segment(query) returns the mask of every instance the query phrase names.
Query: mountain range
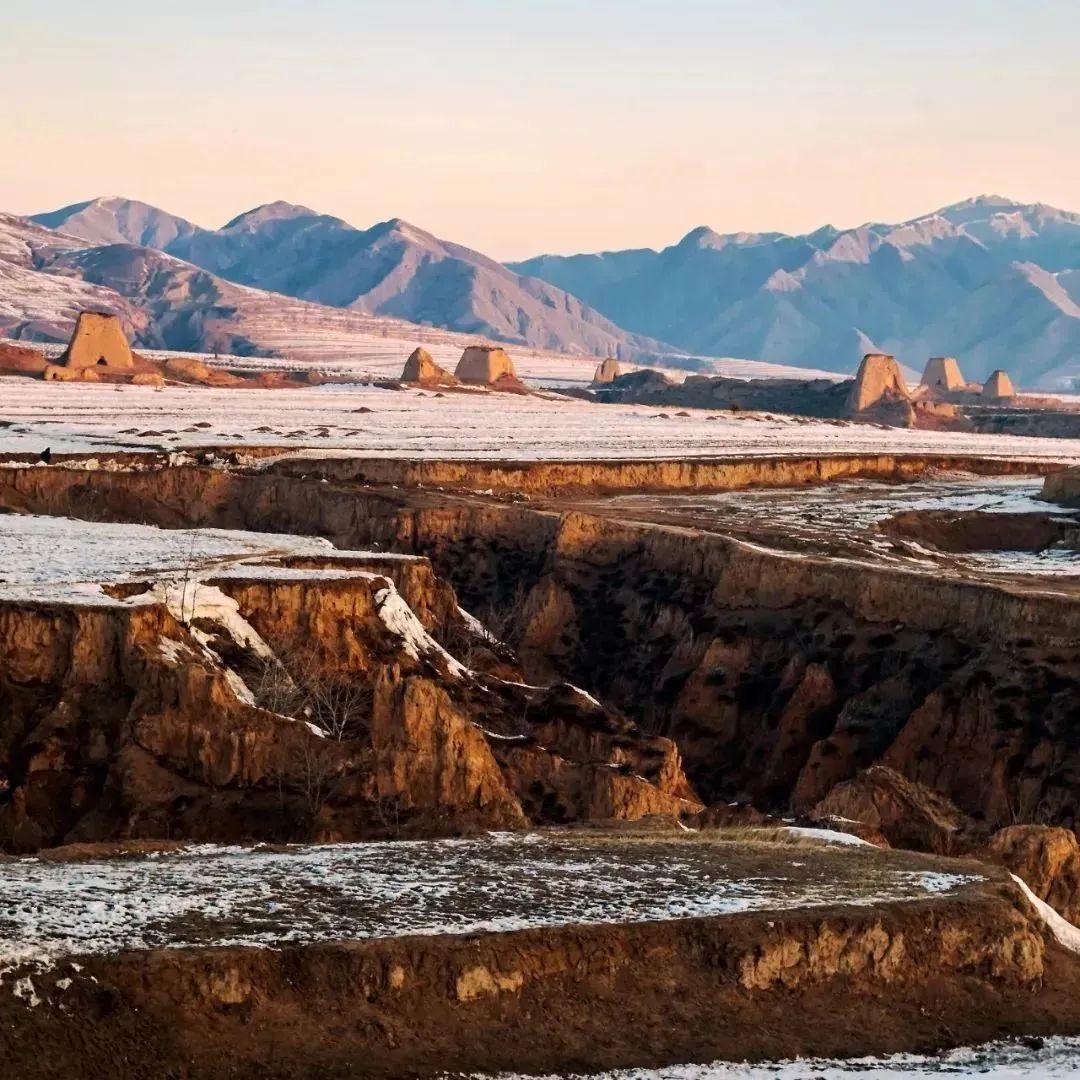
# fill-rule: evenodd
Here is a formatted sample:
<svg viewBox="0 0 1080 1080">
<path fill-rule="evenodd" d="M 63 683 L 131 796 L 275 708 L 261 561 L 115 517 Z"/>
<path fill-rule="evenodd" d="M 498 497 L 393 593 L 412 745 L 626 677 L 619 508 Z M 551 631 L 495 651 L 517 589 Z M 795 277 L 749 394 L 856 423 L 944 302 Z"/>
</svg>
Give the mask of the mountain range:
<svg viewBox="0 0 1080 1080">
<path fill-rule="evenodd" d="M 1004 366 L 1022 386 L 1064 387 L 1080 376 L 1080 214 L 982 195 L 905 222 L 841 230 L 828 225 L 807 234 L 718 233 L 701 226 L 665 250 L 639 249 L 568 256 L 544 255 L 507 266 L 395 218 L 364 229 L 302 206 L 277 201 L 243 213 L 219 229 L 208 229 L 145 203 L 116 197 L 98 198 L 27 218 L 0 215 L 0 332 L 27 338 L 61 339 L 80 306 L 120 311 L 142 346 L 268 355 L 288 348 L 288 327 L 372 330 L 372 319 L 442 328 L 526 346 L 650 362 L 692 364 L 688 357 L 741 357 L 818 369 L 851 371 L 864 351 L 889 351 L 917 371 L 930 354 L 956 355 L 971 379 Z"/>
<path fill-rule="evenodd" d="M 517 273 L 475 251 L 439 238 L 397 218 L 360 230 L 337 218 L 281 201 L 246 211 L 217 230 L 208 230 L 142 202 L 112 197 L 91 200 L 30 218 L 34 224 L 63 232 L 95 247 L 123 245 L 154 249 L 198 268 L 222 280 L 326 306 L 429 325 L 533 347 L 641 359 L 674 350 L 646 336 L 628 333 L 560 288 Z"/>
<path fill-rule="evenodd" d="M 1023 204 L 997 196 L 979 196 L 899 224 L 869 224 L 843 231 L 828 225 L 808 234 L 758 233 L 720 234 L 701 226 L 664 250 L 638 249 L 569 256 L 546 255 L 511 264 L 516 271 L 541 278 L 575 294 L 620 325 L 667 341 L 691 353 L 756 357 L 789 364 L 848 370 L 863 351 L 893 352 L 908 366 L 919 370 L 929 354 L 957 355 L 967 376 L 983 378 L 998 366 L 1008 369 L 1025 385 L 1060 385 L 1080 371 L 1080 215 L 1040 204 Z"/>
</svg>

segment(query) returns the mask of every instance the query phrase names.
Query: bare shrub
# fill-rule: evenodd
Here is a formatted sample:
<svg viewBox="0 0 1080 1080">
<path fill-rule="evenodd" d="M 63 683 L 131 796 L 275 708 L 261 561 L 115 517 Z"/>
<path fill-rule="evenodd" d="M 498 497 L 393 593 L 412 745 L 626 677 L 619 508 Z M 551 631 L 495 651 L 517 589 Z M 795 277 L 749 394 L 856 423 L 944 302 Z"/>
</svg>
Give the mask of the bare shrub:
<svg viewBox="0 0 1080 1080">
<path fill-rule="evenodd" d="M 310 723 L 322 730 L 331 739 L 338 742 L 355 740 L 364 736 L 369 727 L 373 703 L 373 687 L 362 679 L 326 671 L 309 650 L 288 650 L 280 656 L 263 659 L 251 680 L 251 689 L 257 704 L 264 709 Z"/>
<path fill-rule="evenodd" d="M 521 631 L 528 593 L 524 583 L 519 580 L 506 599 L 498 604 L 492 599 L 476 614 L 479 620 L 498 642 L 512 642 Z"/>
<path fill-rule="evenodd" d="M 467 667 L 473 668 L 478 666 L 478 658 L 485 653 L 492 653 L 507 658 L 504 654 L 512 654 L 510 645 L 520 632 L 528 593 L 523 583 L 519 582 L 506 600 L 499 604 L 491 599 L 473 614 L 486 633 L 480 633 L 469 627 L 466 620 L 461 620 L 450 627 L 442 643 L 446 650 Z"/>
</svg>

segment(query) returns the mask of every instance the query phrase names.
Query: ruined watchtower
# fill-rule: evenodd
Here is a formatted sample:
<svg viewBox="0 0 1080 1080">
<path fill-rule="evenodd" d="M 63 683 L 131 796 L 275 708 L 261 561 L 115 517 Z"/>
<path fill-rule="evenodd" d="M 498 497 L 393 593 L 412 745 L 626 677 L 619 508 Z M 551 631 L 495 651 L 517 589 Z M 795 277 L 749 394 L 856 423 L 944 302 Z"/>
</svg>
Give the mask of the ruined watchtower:
<svg viewBox="0 0 1080 1080">
<path fill-rule="evenodd" d="M 852 385 L 848 400 L 848 409 L 855 414 L 883 404 L 895 403 L 910 404 L 910 396 L 901 369 L 892 355 L 880 353 L 869 353 L 864 356 Z"/>
<path fill-rule="evenodd" d="M 457 379 L 467 384 L 490 385 L 507 376 L 516 380 L 516 374 L 513 363 L 505 351 L 501 347 L 476 345 L 466 347 L 454 373 Z"/>
<path fill-rule="evenodd" d="M 608 357 L 601 362 L 596 368 L 593 380 L 593 384 L 606 384 L 612 382 L 621 375 L 621 368 L 616 358 Z"/>
<path fill-rule="evenodd" d="M 989 377 L 983 387 L 982 393 L 985 398 L 999 400 L 1014 397 L 1016 393 L 1010 377 L 1003 369 L 997 369 Z"/>
<path fill-rule="evenodd" d="M 935 391 L 947 393 L 966 389 L 966 384 L 956 359 L 952 357 L 931 357 L 928 361 L 921 379 L 921 384 Z"/>
<path fill-rule="evenodd" d="M 79 314 L 73 334 L 66 349 L 57 362 L 62 367 L 81 370 L 89 368 L 130 369 L 134 366 L 134 359 L 118 316 L 108 313 L 84 311 Z"/>
</svg>

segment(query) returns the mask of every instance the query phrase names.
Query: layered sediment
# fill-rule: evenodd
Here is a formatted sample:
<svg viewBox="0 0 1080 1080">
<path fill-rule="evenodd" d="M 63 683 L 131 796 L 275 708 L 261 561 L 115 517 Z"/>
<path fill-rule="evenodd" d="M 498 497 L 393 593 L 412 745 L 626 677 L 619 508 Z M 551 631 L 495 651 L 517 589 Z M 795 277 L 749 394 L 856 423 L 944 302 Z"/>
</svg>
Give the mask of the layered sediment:
<svg viewBox="0 0 1080 1080">
<path fill-rule="evenodd" d="M 376 546 L 427 555 L 470 606 L 502 614 L 521 649 L 527 680 L 564 679 L 586 688 L 648 732 L 675 741 L 696 791 L 708 800 L 744 798 L 766 808 L 810 810 L 836 785 L 878 761 L 942 793 L 988 828 L 1034 819 L 1074 827 L 1074 780 L 1080 765 L 1070 734 L 1072 705 L 1080 691 L 1078 606 L 1069 595 L 777 551 L 718 535 L 444 494 L 359 486 L 357 479 L 439 479 L 462 486 L 525 475 L 523 486 L 547 488 L 563 466 L 421 465 L 321 461 L 307 480 L 290 474 L 299 462 L 256 474 L 192 468 L 134 473 L 6 468 L 0 475 L 0 505 L 26 510 L 176 525 L 209 525 L 322 535 L 344 548 Z M 625 482 L 637 471 L 596 468 L 598 473 L 569 477 L 574 484 Z M 745 463 L 744 481 L 757 468 L 781 469 L 777 463 Z"/>
<path fill-rule="evenodd" d="M 147 1078 L 173 1071 L 195 1078 L 244 1075 L 266 1077 L 364 1075 L 389 1076 L 508 1070 L 542 1074 L 690 1061 L 856 1055 L 952 1045 L 1008 1035 L 1075 1029 L 1078 1023 L 1075 962 L 1048 941 L 1016 886 L 994 879 L 951 900 L 751 914 L 626 925 L 571 926 L 482 935 L 403 938 L 276 948 L 169 949 L 80 958 L 75 972 L 67 963 L 31 977 L 34 1009 L 12 994 L 0 997 L 5 1061 L 26 1078 L 87 1074 Z"/>
<path fill-rule="evenodd" d="M 0 805 L 0 843 L 13 850 L 132 837 L 216 840 L 356 839 L 376 835 L 439 835 L 550 822 L 682 813 L 700 808 L 670 740 L 642 736 L 634 724 L 572 688 L 542 690 L 523 683 L 514 656 L 460 610 L 452 588 L 435 577 L 427 560 L 375 556 L 350 558 L 328 571 L 329 559 L 296 560 L 292 567 L 244 568 L 165 585 L 130 582 L 75 602 L 0 600 L 0 760 L 5 796 Z M 440 639 L 475 666 L 461 664 Z"/>
</svg>

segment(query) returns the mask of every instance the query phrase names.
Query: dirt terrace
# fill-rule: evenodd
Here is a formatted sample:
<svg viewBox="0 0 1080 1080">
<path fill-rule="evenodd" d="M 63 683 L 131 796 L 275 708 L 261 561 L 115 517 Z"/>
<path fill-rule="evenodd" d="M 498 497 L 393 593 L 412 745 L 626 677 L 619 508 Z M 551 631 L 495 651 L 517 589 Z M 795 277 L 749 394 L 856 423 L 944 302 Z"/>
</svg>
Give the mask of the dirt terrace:
<svg viewBox="0 0 1080 1080">
<path fill-rule="evenodd" d="M 716 839 L 714 834 L 685 834 L 656 838 L 551 831 L 438 841 L 248 848 L 199 847 L 120 858 L 25 859 L 4 864 L 0 884 L 0 968 L 49 959 L 134 949 L 293 943 L 508 930 L 576 924 L 644 922 L 742 912 L 922 900 L 961 893 L 987 881 L 987 867 L 839 843 L 830 846 L 794 839 L 788 844 L 739 844 Z"/>
<path fill-rule="evenodd" d="M 1001 871 L 973 864 L 858 849 L 752 845 L 667 837 L 544 839 L 526 863 L 514 846 L 489 845 L 461 911 L 515 909 L 527 925 L 510 932 L 458 932 L 321 942 L 148 948 L 56 958 L 45 971 L 28 964 L 6 974 L 0 1001 L 0 1051 L 11 1074 L 23 1077 L 185 1078 L 392 1077 L 503 1070 L 559 1075 L 626 1066 L 655 1067 L 677 1062 L 921 1051 L 1012 1035 L 1080 1032 L 1077 960 L 1049 940 L 1030 907 Z M 653 906 L 652 922 L 528 924 L 576 902 L 609 904 L 643 889 L 655 904 L 687 887 L 702 867 L 725 880 L 773 893 L 766 909 L 692 918 Z M 103 906 L 110 877 L 184 860 L 202 867 L 216 856 L 166 854 L 104 861 L 91 859 L 52 865 L 99 875 L 101 892 L 84 897 Z M 310 903 L 297 905 L 257 860 L 252 863 L 265 885 L 264 910 L 284 895 L 284 910 L 265 914 L 292 924 L 333 902 L 331 881 L 322 892 L 301 881 Z M 375 846 L 385 880 L 438 893 L 447 882 L 428 864 L 416 880 L 403 866 L 411 845 Z M 904 873 L 982 878 L 915 898 Z M 343 895 L 340 906 L 388 922 L 398 918 L 392 902 L 356 904 Z M 223 900 L 222 882 L 210 873 L 203 903 L 210 911 Z M 193 912 L 174 926 L 177 937 L 197 930 Z M 344 876 L 355 884 L 380 878 L 354 867 Z M 789 906 L 816 893 L 818 906 Z M 902 898 L 882 896 L 900 882 Z M 27 903 L 25 889 L 6 905 Z M 248 910 L 248 930 L 261 929 Z M 33 863 L 43 880 L 51 868 Z"/>
</svg>

